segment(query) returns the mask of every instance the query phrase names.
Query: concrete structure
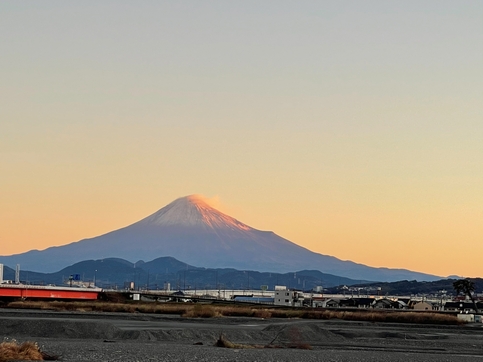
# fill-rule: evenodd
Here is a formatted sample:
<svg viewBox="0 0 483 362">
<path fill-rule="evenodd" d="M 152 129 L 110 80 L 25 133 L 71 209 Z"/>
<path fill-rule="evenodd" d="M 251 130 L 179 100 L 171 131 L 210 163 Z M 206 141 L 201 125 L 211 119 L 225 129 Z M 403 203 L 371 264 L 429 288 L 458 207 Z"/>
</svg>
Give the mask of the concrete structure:
<svg viewBox="0 0 483 362">
<path fill-rule="evenodd" d="M 316 308 L 335 308 L 339 307 L 339 303 L 340 299 L 336 299 L 325 297 L 315 297 L 311 298 L 311 307 Z"/>
<path fill-rule="evenodd" d="M 426 310 L 430 311 L 435 309 L 434 308 L 433 305 L 425 301 L 421 301 L 414 304 L 413 303 L 412 309 L 417 310 Z"/>
<path fill-rule="evenodd" d="M 329 299 L 325 297 L 314 297 L 312 298 L 311 299 L 311 307 L 314 308 L 322 308 L 326 306 L 326 301 Z"/>
<path fill-rule="evenodd" d="M 284 289 L 286 290 L 275 290 L 274 301 L 274 305 L 287 306 L 294 306 L 299 307 L 303 306 L 304 296 L 303 292 Z"/>
<path fill-rule="evenodd" d="M 127 281 L 129 282 L 124 282 L 124 289 L 127 290 L 133 290 L 135 289 L 135 285 L 134 281 Z"/>
<path fill-rule="evenodd" d="M 475 322 L 475 315 L 473 314 L 458 314 L 457 317 L 460 320 L 464 322 L 472 323 Z"/>
<path fill-rule="evenodd" d="M 363 298 L 354 297 L 356 298 L 349 298 L 341 299 L 339 302 L 339 307 L 344 308 L 371 308 L 376 300 L 373 298 L 367 298 L 361 297 Z"/>
<path fill-rule="evenodd" d="M 0 284 L 4 283 L 3 282 L 3 279 L 4 265 L 2 264 L 0 264 Z"/>
<path fill-rule="evenodd" d="M 19 284 L 20 282 L 20 264 L 16 264 L 15 277 L 15 284 Z"/>
<path fill-rule="evenodd" d="M 260 304 L 273 304 L 274 302 L 274 298 L 268 297 L 245 296 L 236 296 L 236 297 L 232 299 L 237 302 L 253 303 Z"/>
<path fill-rule="evenodd" d="M 382 299 L 377 299 L 373 304 L 373 308 L 378 309 L 407 309 L 407 304 L 402 301 L 398 300 L 393 300 L 386 298 L 380 298 Z"/>
</svg>

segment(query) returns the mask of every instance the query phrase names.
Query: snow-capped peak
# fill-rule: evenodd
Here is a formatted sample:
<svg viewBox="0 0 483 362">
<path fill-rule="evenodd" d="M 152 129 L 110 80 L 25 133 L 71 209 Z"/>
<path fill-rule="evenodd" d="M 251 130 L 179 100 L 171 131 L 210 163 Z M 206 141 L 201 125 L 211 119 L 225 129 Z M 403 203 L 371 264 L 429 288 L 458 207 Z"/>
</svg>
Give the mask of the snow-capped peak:
<svg viewBox="0 0 483 362">
<path fill-rule="evenodd" d="M 231 229 L 247 231 L 254 230 L 250 227 L 227 215 L 222 213 L 209 205 L 206 201 L 206 198 L 200 195 L 190 195 L 185 197 L 179 198 L 169 204 L 153 214 L 140 221 L 138 224 L 164 226 L 202 226 L 217 229 Z"/>
</svg>

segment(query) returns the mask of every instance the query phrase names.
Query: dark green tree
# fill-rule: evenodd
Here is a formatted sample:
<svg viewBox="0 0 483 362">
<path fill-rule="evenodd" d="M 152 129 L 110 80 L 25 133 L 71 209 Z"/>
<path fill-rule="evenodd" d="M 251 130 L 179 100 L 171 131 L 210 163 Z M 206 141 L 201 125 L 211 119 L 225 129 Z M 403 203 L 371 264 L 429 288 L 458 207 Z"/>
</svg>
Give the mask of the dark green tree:
<svg viewBox="0 0 483 362">
<path fill-rule="evenodd" d="M 457 295 L 462 294 L 468 296 L 471 300 L 473 304 L 475 312 L 478 314 L 479 312 L 476 302 L 474 298 L 473 294 L 475 291 L 475 283 L 468 278 L 464 279 L 461 279 L 454 282 L 453 283 L 453 287 L 457 294 Z"/>
</svg>

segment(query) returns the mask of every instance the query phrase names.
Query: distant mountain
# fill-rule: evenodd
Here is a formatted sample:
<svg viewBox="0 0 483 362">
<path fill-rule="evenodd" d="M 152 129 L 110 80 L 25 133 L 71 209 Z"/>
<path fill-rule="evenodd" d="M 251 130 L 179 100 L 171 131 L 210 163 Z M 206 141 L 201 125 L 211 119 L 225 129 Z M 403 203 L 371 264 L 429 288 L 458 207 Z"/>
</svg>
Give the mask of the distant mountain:
<svg viewBox="0 0 483 362">
<path fill-rule="evenodd" d="M 148 262 L 134 263 L 118 258 L 109 258 L 98 260 L 88 260 L 80 262 L 54 273 L 42 273 L 26 271 L 21 271 L 20 279 L 23 283 L 34 284 L 50 284 L 61 285 L 67 283 L 70 275 L 78 274 L 81 280 L 87 283 L 94 283 L 98 286 L 105 288 L 123 289 L 126 282 L 134 282 L 137 288 L 163 289 L 165 283 L 170 283 L 172 289 L 259 289 L 263 285 L 267 285 L 272 291 L 277 284 L 297 289 L 310 290 L 317 286 L 332 287 L 340 284 L 353 285 L 361 281 L 313 271 L 299 271 L 291 273 L 265 273 L 249 270 L 242 271 L 230 268 L 211 269 L 194 267 L 170 257 L 162 257 Z M 6 266 L 4 279 L 13 281 L 15 271 Z"/>
<path fill-rule="evenodd" d="M 302 269 L 311 269 L 348 278 L 378 281 L 417 280 L 436 280 L 441 278 L 436 276 L 402 269 L 374 268 L 348 261 L 343 261 L 334 257 L 312 252 L 279 236 L 272 232 L 257 230 L 211 207 L 200 196 L 192 195 L 178 199 L 151 215 L 131 225 L 94 238 L 83 240 L 62 246 L 52 247 L 41 251 L 35 250 L 20 254 L 0 257 L 0 263 L 13 266 L 19 262 L 23 268 L 39 271 L 52 272 L 82 260 L 116 257 L 132 261 L 145 260 L 163 256 L 170 256 L 190 264 L 213 268 L 232 268 L 284 273 Z"/>
<path fill-rule="evenodd" d="M 163 257 L 154 260 L 148 263 L 141 262 L 135 264 L 126 260 L 118 258 L 108 258 L 97 260 L 85 260 L 74 264 L 52 273 L 43 273 L 24 270 L 20 270 L 20 279 L 23 283 L 32 284 L 53 284 L 60 285 L 69 279 L 70 275 L 78 274 L 82 281 L 91 282 L 95 282 L 108 287 L 116 285 L 121 288 L 125 283 L 133 281 L 137 283 L 142 282 L 143 286 L 149 277 L 149 274 L 163 276 L 167 280 L 176 276 L 180 270 L 193 269 L 197 268 L 170 257 Z M 15 280 L 15 270 L 6 266 L 4 272 L 4 280 Z"/>
<path fill-rule="evenodd" d="M 419 282 L 414 280 L 410 281 L 406 280 L 393 282 L 358 284 L 353 284 L 351 290 L 359 290 L 362 286 L 362 294 L 369 290 L 369 294 L 373 293 L 374 294 L 396 296 L 409 296 L 413 295 L 418 296 L 426 296 L 431 295 L 435 298 L 442 298 L 455 295 L 453 284 L 456 280 L 461 279 L 460 277 L 448 278 L 430 282 Z M 470 278 L 475 284 L 475 292 L 480 295 L 483 288 L 483 278 Z M 337 287 L 328 287 L 327 293 L 341 293 L 341 288 Z M 348 286 L 351 284 L 345 284 Z"/>
</svg>

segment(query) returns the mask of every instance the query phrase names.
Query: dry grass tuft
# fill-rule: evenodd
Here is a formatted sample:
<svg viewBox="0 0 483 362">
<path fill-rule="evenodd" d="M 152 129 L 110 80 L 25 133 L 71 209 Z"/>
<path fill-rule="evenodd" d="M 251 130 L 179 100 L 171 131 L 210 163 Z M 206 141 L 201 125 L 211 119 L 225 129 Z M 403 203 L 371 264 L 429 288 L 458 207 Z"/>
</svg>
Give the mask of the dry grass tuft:
<svg viewBox="0 0 483 362">
<path fill-rule="evenodd" d="M 255 346 L 248 345 L 242 344 L 237 344 L 230 341 L 222 334 L 220 334 L 220 338 L 216 341 L 215 346 L 218 347 L 226 348 L 239 349 L 246 349 L 255 348 Z"/>
<path fill-rule="evenodd" d="M 192 318 L 208 318 L 217 317 L 221 316 L 221 315 L 218 309 L 212 306 L 199 304 L 195 304 L 193 308 L 186 310 L 182 315 L 183 317 Z"/>
<path fill-rule="evenodd" d="M 0 344 L 0 362 L 16 360 L 26 360 L 30 361 L 35 360 L 54 360 L 59 359 L 55 356 L 52 356 L 46 353 L 41 351 L 37 344 L 37 343 L 28 341 L 21 344 L 19 344 L 15 341 L 5 341 Z"/>
<path fill-rule="evenodd" d="M 223 316 L 230 316 L 234 317 L 247 316 L 253 316 L 253 312 L 254 312 L 252 308 L 244 306 L 220 306 L 217 308 L 219 308 Z"/>
<path fill-rule="evenodd" d="M 256 309 L 253 314 L 253 316 L 259 318 L 268 319 L 272 317 L 272 313 L 270 310 L 266 309 Z"/>
</svg>

